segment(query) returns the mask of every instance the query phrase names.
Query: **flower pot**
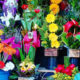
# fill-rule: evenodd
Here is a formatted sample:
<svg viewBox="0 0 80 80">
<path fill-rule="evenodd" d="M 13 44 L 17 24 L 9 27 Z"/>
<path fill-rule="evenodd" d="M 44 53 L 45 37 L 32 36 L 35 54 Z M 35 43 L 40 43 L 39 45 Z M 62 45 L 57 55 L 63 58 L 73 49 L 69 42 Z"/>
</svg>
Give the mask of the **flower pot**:
<svg viewBox="0 0 80 80">
<path fill-rule="evenodd" d="M 18 80 L 35 80 L 34 77 L 18 77 Z"/>
<path fill-rule="evenodd" d="M 47 59 L 48 61 L 47 68 L 51 70 L 52 70 L 57 66 L 57 62 L 58 50 L 57 49 L 49 48 L 47 49 L 45 49 L 45 56 L 49 58 Z"/>
<path fill-rule="evenodd" d="M 73 57 L 78 58 L 80 57 L 80 49 L 69 49 L 69 57 Z"/>
<path fill-rule="evenodd" d="M 9 80 L 9 74 L 10 76 L 9 71 L 6 71 L 0 70 L 0 80 Z"/>
<path fill-rule="evenodd" d="M 57 49 L 49 48 L 47 49 L 45 49 L 45 56 L 58 56 L 58 50 Z"/>
</svg>

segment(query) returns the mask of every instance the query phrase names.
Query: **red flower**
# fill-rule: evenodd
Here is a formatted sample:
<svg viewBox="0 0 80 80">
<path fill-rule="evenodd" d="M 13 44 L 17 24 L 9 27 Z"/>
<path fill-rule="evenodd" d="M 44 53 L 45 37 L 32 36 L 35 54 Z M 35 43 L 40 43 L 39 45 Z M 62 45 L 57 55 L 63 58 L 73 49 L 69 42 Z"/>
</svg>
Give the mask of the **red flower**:
<svg viewBox="0 0 80 80">
<path fill-rule="evenodd" d="M 24 4 L 20 7 L 25 10 L 28 8 L 28 5 Z"/>
<path fill-rule="evenodd" d="M 78 23 L 78 22 L 73 19 L 72 20 L 73 24 L 76 26 L 80 25 Z"/>
<path fill-rule="evenodd" d="M 40 11 L 40 9 L 35 9 L 34 11 L 35 13 L 39 13 Z"/>
<path fill-rule="evenodd" d="M 66 38 L 67 38 L 73 35 L 70 31 L 68 34 L 67 32 Z"/>
<path fill-rule="evenodd" d="M 64 71 L 64 73 L 71 76 L 72 75 L 72 71 L 71 71 L 70 67 L 67 67 Z"/>
<path fill-rule="evenodd" d="M 74 66 L 76 65 L 72 64 L 68 66 L 70 67 L 69 68 L 72 70 L 76 67 Z"/>
<path fill-rule="evenodd" d="M 3 69 L 5 67 L 5 63 L 2 61 L 0 61 L 0 69 Z"/>
<path fill-rule="evenodd" d="M 57 72 L 62 72 L 64 69 L 64 65 L 58 65 L 58 67 L 54 70 Z"/>
<path fill-rule="evenodd" d="M 66 34 L 69 30 L 74 24 L 72 21 L 68 21 L 64 26 L 64 32 L 66 32 Z"/>
<path fill-rule="evenodd" d="M 67 2 L 63 1 L 60 3 L 60 9 L 63 10 L 68 6 Z"/>
</svg>

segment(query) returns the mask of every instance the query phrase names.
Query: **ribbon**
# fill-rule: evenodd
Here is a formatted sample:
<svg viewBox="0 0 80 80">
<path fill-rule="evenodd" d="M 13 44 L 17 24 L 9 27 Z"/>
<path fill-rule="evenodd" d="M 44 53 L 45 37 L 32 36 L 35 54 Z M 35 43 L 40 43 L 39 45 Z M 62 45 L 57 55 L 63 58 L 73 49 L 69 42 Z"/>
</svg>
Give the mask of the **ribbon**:
<svg viewBox="0 0 80 80">
<path fill-rule="evenodd" d="M 26 53 L 28 53 L 31 45 L 35 48 L 40 47 L 40 39 L 39 41 L 40 35 L 37 35 L 37 31 L 32 31 L 33 33 L 33 38 L 31 40 L 28 36 L 28 32 L 24 37 L 22 42 L 24 45 L 24 49 Z"/>
<path fill-rule="evenodd" d="M 21 48 L 21 45 L 19 41 L 17 44 L 13 41 L 15 41 L 15 37 L 12 37 L 3 41 L 0 42 L 5 43 L 9 45 L 13 48 Z M 19 51 L 20 50 L 16 49 L 16 54 L 15 54 L 18 59 L 20 56 Z M 11 54 L 8 58 L 8 60 L 11 60 L 12 58 Z M 6 56 L 6 53 L 3 55 Z"/>
</svg>

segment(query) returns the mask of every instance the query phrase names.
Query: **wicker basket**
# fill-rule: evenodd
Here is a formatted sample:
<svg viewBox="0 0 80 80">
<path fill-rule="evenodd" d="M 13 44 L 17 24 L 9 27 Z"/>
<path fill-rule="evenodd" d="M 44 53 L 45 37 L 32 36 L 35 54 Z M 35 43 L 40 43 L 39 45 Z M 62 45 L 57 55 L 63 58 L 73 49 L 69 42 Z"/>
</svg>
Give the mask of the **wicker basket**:
<svg viewBox="0 0 80 80">
<path fill-rule="evenodd" d="M 73 57 L 77 58 L 80 57 L 80 49 L 69 49 L 69 57 Z"/>
</svg>

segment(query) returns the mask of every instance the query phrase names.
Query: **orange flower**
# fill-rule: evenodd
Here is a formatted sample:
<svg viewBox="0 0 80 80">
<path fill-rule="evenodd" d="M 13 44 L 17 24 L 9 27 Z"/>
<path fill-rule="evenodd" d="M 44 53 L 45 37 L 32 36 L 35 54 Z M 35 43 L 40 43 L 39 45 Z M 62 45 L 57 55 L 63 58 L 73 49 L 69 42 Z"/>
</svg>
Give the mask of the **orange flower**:
<svg viewBox="0 0 80 80">
<path fill-rule="evenodd" d="M 4 44 L 0 43 L 0 54 L 3 50 Z"/>
<path fill-rule="evenodd" d="M 16 50 L 7 44 L 3 43 L 0 43 L 0 53 L 3 52 L 9 54 L 7 55 L 12 55 L 16 53 Z"/>
<path fill-rule="evenodd" d="M 7 53 L 8 55 L 12 55 L 16 53 L 16 50 L 13 48 L 9 46 L 5 46 L 7 47 L 4 47 L 3 52 Z"/>
<path fill-rule="evenodd" d="M 58 5 L 56 4 L 51 4 L 50 7 L 51 13 L 55 14 L 54 15 L 58 13 L 59 13 L 60 9 Z"/>
<path fill-rule="evenodd" d="M 63 1 L 61 0 L 50 0 L 52 4 L 53 3 L 55 4 L 59 4 Z"/>
</svg>

